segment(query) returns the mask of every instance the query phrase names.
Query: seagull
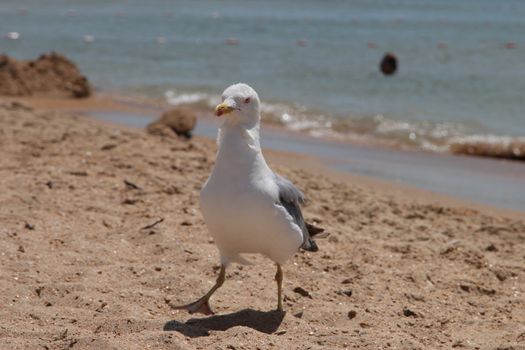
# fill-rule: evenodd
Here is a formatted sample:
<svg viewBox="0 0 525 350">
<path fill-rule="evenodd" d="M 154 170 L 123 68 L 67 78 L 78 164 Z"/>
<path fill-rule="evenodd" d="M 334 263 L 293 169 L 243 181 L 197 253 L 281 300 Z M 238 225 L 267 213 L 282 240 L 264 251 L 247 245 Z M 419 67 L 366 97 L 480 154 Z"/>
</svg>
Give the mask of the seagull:
<svg viewBox="0 0 525 350">
<path fill-rule="evenodd" d="M 220 255 L 220 271 L 215 284 L 203 297 L 189 304 L 173 307 L 193 313 L 214 314 L 208 302 L 214 292 L 224 284 L 227 266 L 231 263 L 251 264 L 241 254 L 262 254 L 275 262 L 277 269 L 275 277 L 277 284 L 277 310 L 282 311 L 282 284 L 283 276 L 282 265 L 301 248 L 307 251 L 317 251 L 318 247 L 313 236 L 321 237 L 324 230 L 306 223 L 303 217 L 300 206 L 305 200 L 303 193 L 289 180 L 273 172 L 267 164 L 263 155 L 260 144 L 260 100 L 255 90 L 246 84 L 240 83 L 229 86 L 223 91 L 221 103 L 215 109 L 216 117 L 225 117 L 218 131 L 218 151 L 215 164 L 211 174 L 201 190 L 200 199 L 201 210 L 208 229 L 218 248 Z"/>
</svg>

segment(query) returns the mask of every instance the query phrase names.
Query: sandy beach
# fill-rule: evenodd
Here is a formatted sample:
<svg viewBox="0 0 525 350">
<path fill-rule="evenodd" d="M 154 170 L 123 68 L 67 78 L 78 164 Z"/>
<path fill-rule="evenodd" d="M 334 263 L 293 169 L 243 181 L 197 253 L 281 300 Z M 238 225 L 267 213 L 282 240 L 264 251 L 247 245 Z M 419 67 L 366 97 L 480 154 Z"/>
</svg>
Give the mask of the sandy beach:
<svg viewBox="0 0 525 350">
<path fill-rule="evenodd" d="M 226 283 L 211 300 L 217 316 L 205 317 L 172 310 L 171 305 L 188 302 L 212 286 L 218 267 L 218 253 L 207 232 L 198 205 L 199 191 L 213 164 L 216 146 L 212 140 L 196 137 L 190 141 L 152 136 L 142 131 L 56 111 L 57 106 L 48 106 L 47 111 L 3 99 L 0 105 L 0 338 L 5 349 L 113 349 L 453 349 L 521 349 L 525 347 L 525 267 L 525 223 L 515 212 L 472 207 L 421 191 L 407 191 L 388 183 L 320 172 L 308 159 L 274 151 L 268 155 L 272 166 L 295 182 L 308 196 L 305 217 L 328 229 L 331 237 L 319 241 L 319 253 L 299 252 L 284 268 L 285 315 L 272 311 L 275 305 L 274 265 L 261 256 L 250 257 L 254 265 L 229 267 Z"/>
</svg>

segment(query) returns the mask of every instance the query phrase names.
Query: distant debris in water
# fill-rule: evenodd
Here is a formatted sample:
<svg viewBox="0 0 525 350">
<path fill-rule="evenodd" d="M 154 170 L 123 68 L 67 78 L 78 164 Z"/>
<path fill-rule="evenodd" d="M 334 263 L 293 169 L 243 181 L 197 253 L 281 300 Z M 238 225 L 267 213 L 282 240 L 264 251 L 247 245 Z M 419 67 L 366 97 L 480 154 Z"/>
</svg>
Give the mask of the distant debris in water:
<svg viewBox="0 0 525 350">
<path fill-rule="evenodd" d="M 87 34 L 86 36 L 85 34 L 83 38 L 84 42 L 88 43 L 92 43 L 94 40 L 94 36 L 92 35 Z"/>
<path fill-rule="evenodd" d="M 367 46 L 369 49 L 373 49 L 377 48 L 377 44 L 372 42 L 368 42 L 367 45 Z"/>
<path fill-rule="evenodd" d="M 296 41 L 296 45 L 300 47 L 304 47 L 308 46 L 308 42 L 304 39 L 300 39 Z"/>
<path fill-rule="evenodd" d="M 440 42 L 437 44 L 437 48 L 442 49 L 444 49 L 448 47 L 446 43 L 442 42 Z"/>
<path fill-rule="evenodd" d="M 513 42 L 509 42 L 505 43 L 505 48 L 508 49 L 515 49 L 517 48 L 517 44 Z"/>
<path fill-rule="evenodd" d="M 381 61 L 380 65 L 380 69 L 383 74 L 387 76 L 392 75 L 397 71 L 398 65 L 397 60 L 398 62 L 396 55 L 392 53 L 386 53 Z"/>
<path fill-rule="evenodd" d="M 458 154 L 464 154 L 468 155 L 510 159 L 525 160 L 525 137 L 495 136 L 473 135 L 475 136 L 460 137 L 453 139 L 449 142 L 449 148 L 451 153 Z"/>
<path fill-rule="evenodd" d="M 5 34 L 5 38 L 6 38 L 10 40 L 18 40 L 20 37 L 20 33 L 18 32 L 8 32 L 6 36 Z"/>
<path fill-rule="evenodd" d="M 235 38 L 231 37 L 232 38 L 228 38 L 225 40 L 225 44 L 230 45 L 237 45 L 239 44 L 239 40 Z"/>
</svg>

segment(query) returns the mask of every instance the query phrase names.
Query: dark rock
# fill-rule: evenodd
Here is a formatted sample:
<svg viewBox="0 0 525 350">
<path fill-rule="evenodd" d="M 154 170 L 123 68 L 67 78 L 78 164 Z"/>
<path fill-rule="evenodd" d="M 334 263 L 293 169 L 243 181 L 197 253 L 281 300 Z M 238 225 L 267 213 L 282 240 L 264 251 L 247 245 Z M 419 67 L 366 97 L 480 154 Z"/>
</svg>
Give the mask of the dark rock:
<svg viewBox="0 0 525 350">
<path fill-rule="evenodd" d="M 107 145 L 103 145 L 101 148 L 101 150 L 105 151 L 110 150 L 118 146 L 114 144 L 105 144 Z"/>
<path fill-rule="evenodd" d="M 357 314 L 358 313 L 354 310 L 352 310 L 348 312 L 348 317 L 350 320 L 355 318 Z"/>
<path fill-rule="evenodd" d="M 498 251 L 497 247 L 493 244 L 488 245 L 485 249 L 487 251 L 492 252 L 496 252 Z"/>
<path fill-rule="evenodd" d="M 406 307 L 404 307 L 403 310 L 403 315 L 406 317 L 417 317 L 417 314 L 413 311 L 410 309 Z"/>
<path fill-rule="evenodd" d="M 398 63 L 397 62 L 397 57 L 392 53 L 386 53 L 383 58 L 380 64 L 380 68 L 381 72 L 385 75 L 393 75 L 397 70 Z"/>
<path fill-rule="evenodd" d="M 25 223 L 25 226 L 24 227 L 29 230 L 34 230 L 35 227 L 33 227 L 35 226 L 29 223 Z"/>
<path fill-rule="evenodd" d="M 292 290 L 296 293 L 299 294 L 304 297 L 307 297 L 312 299 L 312 297 L 309 292 L 304 289 L 301 287 L 296 287 Z"/>
</svg>

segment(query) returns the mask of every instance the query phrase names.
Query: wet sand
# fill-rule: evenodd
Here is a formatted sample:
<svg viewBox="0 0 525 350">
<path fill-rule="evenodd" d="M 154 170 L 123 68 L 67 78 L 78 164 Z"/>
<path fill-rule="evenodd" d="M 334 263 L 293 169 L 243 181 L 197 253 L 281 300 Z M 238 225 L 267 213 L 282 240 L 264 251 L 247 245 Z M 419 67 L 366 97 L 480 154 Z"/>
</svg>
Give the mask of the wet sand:
<svg viewBox="0 0 525 350">
<path fill-rule="evenodd" d="M 318 173 L 302 164 L 310 164 L 311 158 L 270 151 L 271 165 L 296 183 L 308 197 L 305 216 L 322 224 L 332 235 L 319 243 L 320 251 L 314 254 L 298 253 L 284 268 L 285 314 L 272 311 L 276 303 L 273 264 L 261 256 L 250 257 L 254 265 L 229 267 L 226 283 L 211 300 L 217 316 L 205 317 L 172 310 L 170 305 L 191 301 L 210 287 L 216 277 L 218 254 L 208 235 L 198 207 L 198 192 L 214 163 L 215 143 L 199 136 L 189 141 L 148 135 L 142 131 L 65 113 L 36 111 L 2 101 L 0 109 L 0 265 L 0 336 L 4 347 L 11 349 L 43 348 L 206 349 L 306 349 L 388 349 L 495 349 L 524 347 L 525 337 L 525 282 L 525 222 L 512 214 L 450 204 L 429 194 L 406 193 L 393 185 L 380 186 Z"/>
</svg>

